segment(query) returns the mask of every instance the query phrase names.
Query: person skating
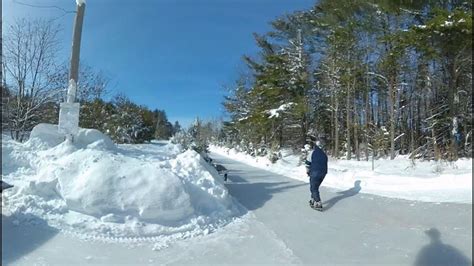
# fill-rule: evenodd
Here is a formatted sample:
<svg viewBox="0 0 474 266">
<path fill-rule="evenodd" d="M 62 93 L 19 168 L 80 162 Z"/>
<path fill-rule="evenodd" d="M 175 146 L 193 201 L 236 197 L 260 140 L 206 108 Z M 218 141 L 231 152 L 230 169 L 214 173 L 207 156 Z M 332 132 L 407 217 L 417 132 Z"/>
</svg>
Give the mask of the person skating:
<svg viewBox="0 0 474 266">
<path fill-rule="evenodd" d="M 323 207 L 320 196 L 319 188 L 325 177 L 327 173 L 327 165 L 328 159 L 326 154 L 321 148 L 322 145 L 320 141 L 316 141 L 315 146 L 314 144 L 314 149 L 311 154 L 311 161 L 305 163 L 309 166 L 310 188 L 311 195 L 311 199 L 309 202 L 310 206 L 315 209 L 322 211 Z"/>
</svg>

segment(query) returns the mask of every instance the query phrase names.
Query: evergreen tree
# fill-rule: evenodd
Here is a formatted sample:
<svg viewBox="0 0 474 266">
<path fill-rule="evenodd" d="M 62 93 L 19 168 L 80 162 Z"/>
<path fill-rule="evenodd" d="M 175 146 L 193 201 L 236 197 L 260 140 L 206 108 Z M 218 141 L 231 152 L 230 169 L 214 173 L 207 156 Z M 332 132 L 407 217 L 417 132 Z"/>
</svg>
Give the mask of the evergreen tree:
<svg viewBox="0 0 474 266">
<path fill-rule="evenodd" d="M 230 94 L 224 98 L 224 106 L 229 116 L 229 121 L 224 122 L 218 140 L 254 155 L 271 153 L 285 147 L 300 150 L 306 134 L 310 133 L 326 140 L 326 145 L 333 156 L 338 157 L 344 151 L 347 159 L 361 159 L 363 154 L 368 160 L 370 148 L 380 156 L 388 155 L 392 159 L 398 154 L 410 154 L 412 158 L 439 159 L 455 159 L 459 156 L 471 156 L 472 150 L 472 86 L 472 3 L 463 1 L 367 1 L 321 0 L 312 9 L 283 16 L 272 22 L 272 30 L 265 35 L 254 35 L 261 54 L 257 58 L 244 57 L 251 74 L 238 80 Z"/>
<path fill-rule="evenodd" d="M 168 140 L 173 134 L 173 129 L 172 124 L 168 121 L 166 113 L 164 110 L 155 110 L 154 112 L 156 123 L 155 138 L 157 139 L 161 139 Z"/>
</svg>

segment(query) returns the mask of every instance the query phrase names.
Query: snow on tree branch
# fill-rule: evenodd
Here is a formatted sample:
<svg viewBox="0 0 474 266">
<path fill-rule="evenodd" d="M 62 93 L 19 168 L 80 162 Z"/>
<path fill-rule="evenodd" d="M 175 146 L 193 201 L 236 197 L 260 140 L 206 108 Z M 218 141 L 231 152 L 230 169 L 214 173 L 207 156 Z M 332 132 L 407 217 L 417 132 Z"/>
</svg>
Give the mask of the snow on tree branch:
<svg viewBox="0 0 474 266">
<path fill-rule="evenodd" d="M 275 109 L 272 109 L 265 112 L 269 114 L 270 114 L 269 118 L 278 117 L 279 117 L 280 112 L 286 111 L 288 109 L 292 107 L 292 106 L 296 104 L 291 102 L 289 103 L 284 104 L 279 107 Z"/>
</svg>

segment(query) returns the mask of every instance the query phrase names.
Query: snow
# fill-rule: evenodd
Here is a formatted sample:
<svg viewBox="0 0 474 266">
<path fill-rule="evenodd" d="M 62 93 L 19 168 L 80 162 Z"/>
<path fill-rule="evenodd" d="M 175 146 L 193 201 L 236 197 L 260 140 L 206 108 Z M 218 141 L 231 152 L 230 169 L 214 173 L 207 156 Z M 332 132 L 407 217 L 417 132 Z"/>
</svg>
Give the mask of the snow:
<svg viewBox="0 0 474 266">
<path fill-rule="evenodd" d="M 441 202 L 472 203 L 472 159 L 461 159 L 453 163 L 444 162 L 412 161 L 406 157 L 400 156 L 393 160 L 381 159 L 375 161 L 375 168 L 372 172 L 372 161 L 336 160 L 330 157 L 328 168 L 328 173 L 322 186 L 339 190 L 346 190 L 352 188 L 356 182 L 360 180 L 361 192 L 387 197 L 427 202 Z M 288 151 L 282 150 L 282 159 L 273 164 L 265 157 L 255 157 L 239 152 L 235 149 L 230 149 L 211 145 L 210 150 L 214 153 L 232 158 L 250 165 L 305 182 L 309 182 L 304 165 L 299 163 L 300 157 Z"/>
<path fill-rule="evenodd" d="M 458 123 L 459 125 L 457 117 L 453 117 L 452 119 L 452 123 L 453 127 L 451 134 L 452 132 L 452 135 L 456 135 L 458 132 Z"/>
<path fill-rule="evenodd" d="M 30 146 L 33 148 L 36 146 L 41 149 L 50 148 L 57 146 L 64 142 L 65 139 L 64 134 L 60 133 L 57 125 L 41 123 L 34 127 L 30 134 L 30 138 L 25 144 L 26 146 Z M 101 146 L 107 149 L 112 150 L 116 148 L 114 143 L 110 138 L 99 131 L 95 129 L 84 129 L 79 129 L 74 138 L 74 145 L 82 148 L 86 148 L 90 145 L 96 148 Z M 5 138 L 8 140 L 8 137 Z"/>
<path fill-rule="evenodd" d="M 441 24 L 441 27 L 450 27 L 454 24 L 453 23 L 452 21 L 445 21 L 444 24 Z"/>
<path fill-rule="evenodd" d="M 183 151 L 180 146 L 165 142 L 155 142 L 139 145 L 116 145 L 105 135 L 95 129 L 80 129 L 71 142 L 57 132 L 57 125 L 41 124 L 33 129 L 30 139 L 25 143 L 16 142 L 3 135 L 2 144 L 2 179 L 15 186 L 4 193 L 8 203 L 2 209 L 3 213 L 15 218 L 15 224 L 34 224 L 43 220 L 53 228 L 81 239 L 94 239 L 113 242 L 154 241 L 157 246 L 172 240 L 207 234 L 229 223 L 243 208 L 229 195 L 222 179 L 214 169 L 210 166 L 194 151 Z"/>
<path fill-rule="evenodd" d="M 70 79 L 69 82 L 69 84 L 67 92 L 67 103 L 73 103 L 75 100 L 77 89 L 77 85 L 74 79 Z M 77 5 L 81 5 L 83 3 L 78 3 L 81 1 L 79 0 L 77 0 Z"/>
<path fill-rule="evenodd" d="M 60 103 L 59 122 L 58 124 L 59 128 L 59 132 L 68 135 L 73 135 L 78 133 L 79 127 L 79 123 L 80 103 L 64 102 Z"/>
<path fill-rule="evenodd" d="M 272 109 L 265 112 L 268 113 L 270 115 L 269 118 L 278 117 L 279 117 L 280 112 L 282 112 L 290 108 L 296 103 L 289 102 L 291 103 L 289 103 L 283 104 L 279 107 L 275 109 Z"/>
<path fill-rule="evenodd" d="M 415 265 L 420 258 L 430 265 L 440 261 L 463 262 L 455 265 L 472 265 L 472 205 L 447 203 L 436 204 L 401 200 L 354 192 L 353 188 L 342 192 L 323 187 L 321 191 L 326 210 L 321 213 L 308 208 L 309 186 L 303 182 L 247 165 L 211 152 L 213 162 L 224 165 L 229 171 L 229 182 L 225 184 L 229 195 L 246 209 L 230 219 L 217 210 L 214 215 L 200 215 L 192 221 L 185 219 L 180 223 L 153 224 L 141 221 L 137 218 L 119 222 L 117 213 L 107 214 L 99 218 L 68 210 L 67 206 L 62 210 L 54 209 L 54 201 L 62 201 L 53 195 L 49 201 L 30 195 L 35 202 L 21 205 L 20 199 L 27 201 L 27 196 L 12 188 L 4 195 L 2 221 L 2 265 L 94 265 L 222 265 L 237 264 L 254 265 L 258 264 L 273 265 L 312 264 L 331 265 Z M 14 161 L 2 162 L 9 167 L 8 180 L 14 181 L 16 186 L 22 186 L 30 180 L 37 180 L 35 164 L 41 161 L 40 151 L 50 151 L 53 147 L 39 146 L 40 140 L 32 141 L 28 146 L 3 138 L 2 152 Z M 135 159 L 151 164 L 161 164 L 188 156 L 193 157 L 193 153 L 185 154 L 178 146 L 163 142 L 153 142 L 149 144 L 131 145 L 119 145 L 113 150 L 101 148 L 108 156 Z M 193 164 L 200 169 L 206 168 L 216 178 L 215 183 L 221 183 L 214 170 L 201 163 L 201 159 L 188 162 L 189 158 L 177 168 L 178 176 L 187 176 L 185 172 L 196 173 Z M 426 231 L 438 230 L 441 242 L 431 243 Z M 66 156 L 71 156 L 83 148 L 59 143 L 73 148 L 61 148 Z M 289 152 L 282 151 L 287 164 L 297 163 Z M 221 186 L 215 185 L 201 191 L 211 191 Z M 155 237 L 144 237 L 147 229 Z M 203 198 L 214 196 L 212 192 Z M 56 156 L 56 152 L 51 150 L 50 154 Z M 85 147 L 91 152 L 95 149 Z"/>
<path fill-rule="evenodd" d="M 248 119 L 250 117 L 246 116 L 245 117 L 239 118 L 238 121 L 240 122 Z"/>
<path fill-rule="evenodd" d="M 81 5 L 86 3 L 86 1 L 84 0 L 76 0 L 76 4 L 79 6 L 81 6 Z"/>
</svg>

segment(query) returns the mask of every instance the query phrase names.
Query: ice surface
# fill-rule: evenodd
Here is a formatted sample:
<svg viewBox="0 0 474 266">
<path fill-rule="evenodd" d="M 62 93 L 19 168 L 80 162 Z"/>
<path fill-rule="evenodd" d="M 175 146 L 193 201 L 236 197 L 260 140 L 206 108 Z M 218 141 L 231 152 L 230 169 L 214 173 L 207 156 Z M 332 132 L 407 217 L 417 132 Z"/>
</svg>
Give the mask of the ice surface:
<svg viewBox="0 0 474 266">
<path fill-rule="evenodd" d="M 328 165 L 328 173 L 322 186 L 345 190 L 351 188 L 356 180 L 361 181 L 363 192 L 382 196 L 431 202 L 449 202 L 472 203 L 472 159 L 461 159 L 455 162 L 412 161 L 406 157 L 400 156 L 394 160 L 382 159 L 375 161 L 375 168 L 372 172 L 372 161 L 338 160 L 330 158 Z M 283 158 L 273 165 L 267 157 L 255 157 L 242 153 L 235 149 L 229 149 L 216 146 L 210 146 L 210 150 L 218 154 L 229 156 L 238 161 L 295 179 L 305 182 L 309 182 L 304 165 L 300 164 L 298 156 L 289 151 L 282 150 Z"/>
<path fill-rule="evenodd" d="M 20 212 L 2 217 L 3 243 L 2 263 L 8 265 L 84 265 L 88 264 L 101 265 L 181 265 L 185 264 L 200 265 L 290 265 L 294 264 L 317 265 L 419 265 L 415 262 L 425 261 L 428 266 L 441 262 L 454 262 L 458 265 L 472 265 L 472 205 L 448 203 L 437 204 L 380 197 L 351 190 L 343 191 L 326 188 L 321 189 L 325 212 L 316 212 L 308 207 L 309 187 L 306 183 L 264 170 L 215 154 L 210 154 L 215 162 L 224 165 L 229 171 L 228 192 L 250 211 L 225 225 L 193 237 L 172 241 L 166 236 L 152 238 L 145 242 L 139 239 L 118 238 L 111 231 L 108 237 L 95 237 L 98 241 L 82 241 L 76 237 L 64 234 L 39 221 L 33 226 L 27 226 L 26 220 L 31 222 L 39 220 L 33 215 L 25 216 Z M 170 150 L 160 154 L 153 145 L 128 145 L 120 146 L 132 154 L 139 150 L 147 158 L 167 156 L 174 146 L 159 150 Z M 438 239 L 432 239 L 428 232 L 439 231 Z M 102 219 L 113 222 L 115 218 L 109 214 Z"/>
</svg>

